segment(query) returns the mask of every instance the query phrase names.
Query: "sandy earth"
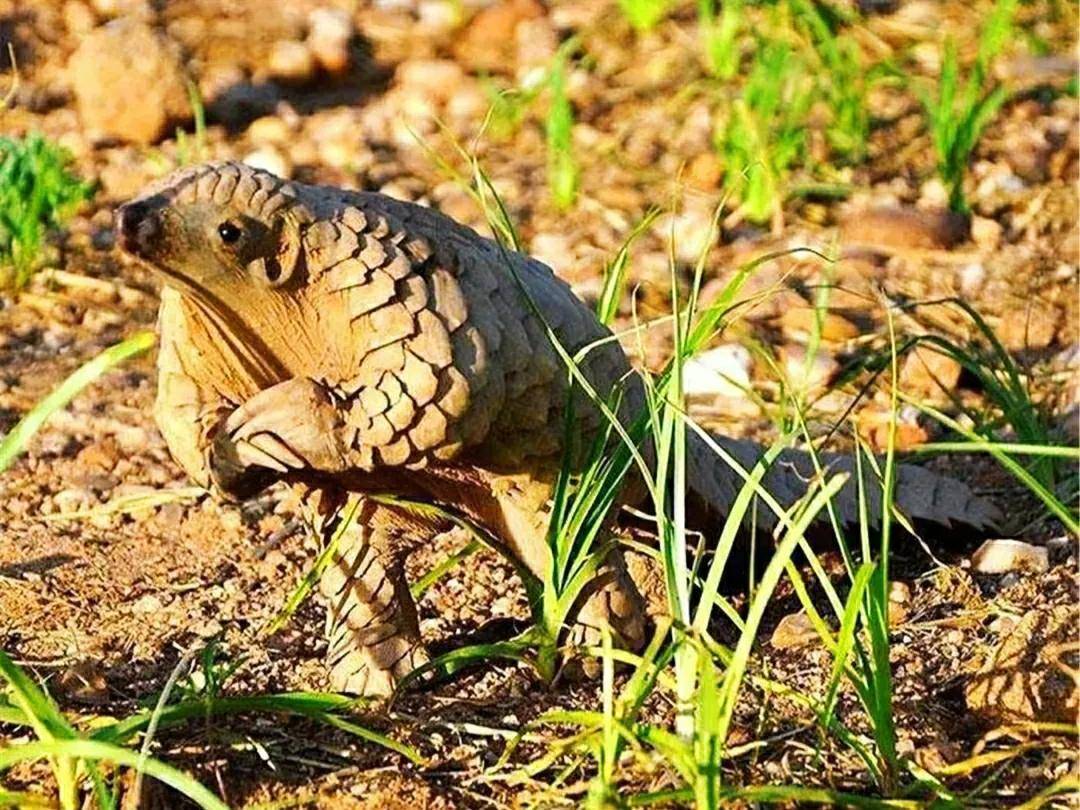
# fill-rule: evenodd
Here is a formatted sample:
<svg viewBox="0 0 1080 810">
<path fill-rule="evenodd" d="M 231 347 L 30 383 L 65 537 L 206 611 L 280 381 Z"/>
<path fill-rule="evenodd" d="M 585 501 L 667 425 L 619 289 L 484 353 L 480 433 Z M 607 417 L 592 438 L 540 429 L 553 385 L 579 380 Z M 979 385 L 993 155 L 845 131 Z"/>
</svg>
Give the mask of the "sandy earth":
<svg viewBox="0 0 1080 810">
<path fill-rule="evenodd" d="M 710 147 L 710 105 L 703 71 L 687 46 L 696 32 L 690 7 L 638 42 L 612 8 L 592 0 L 561 3 L 550 12 L 526 2 L 507 3 L 459 28 L 437 16 L 437 4 L 386 3 L 347 14 L 357 33 L 349 46 L 350 66 L 337 79 L 266 87 L 271 41 L 295 37 L 312 2 L 272 11 L 216 0 L 167 3 L 157 15 L 138 3 L 0 2 L 0 42 L 16 42 L 21 79 L 4 132 L 42 131 L 71 148 L 81 172 L 100 181 L 100 191 L 56 248 L 57 275 L 40 274 L 22 297 L 0 297 L 0 433 L 81 363 L 118 340 L 154 323 L 158 283 L 112 251 L 111 209 L 176 161 L 176 141 L 144 148 L 90 137 L 81 123 L 64 66 L 88 27 L 122 11 L 150 17 L 178 43 L 211 113 L 206 156 L 251 158 L 301 179 L 371 189 L 431 204 L 481 229 L 484 215 L 412 137 L 410 127 L 457 165 L 436 115 L 466 144 L 477 134 L 488 104 L 484 81 L 502 89 L 549 59 L 559 39 L 578 31 L 593 63 L 570 71 L 582 195 L 571 215 L 555 211 L 546 192 L 542 121 L 534 112 L 512 133 L 477 141 L 476 148 L 533 253 L 549 261 L 584 296 L 596 296 L 602 267 L 651 204 L 669 206 L 680 169 L 685 182 L 678 216 L 663 215 L 635 246 L 631 268 L 641 317 L 655 317 L 670 306 L 666 238 L 674 231 L 684 280 L 721 191 Z M 153 358 L 148 355 L 109 373 L 48 422 L 22 458 L 0 477 L 0 646 L 46 685 L 68 715 L 124 717 L 157 694 L 170 674 L 213 639 L 239 665 L 227 694 L 325 688 L 321 609 L 313 598 L 273 636 L 263 632 L 315 557 L 315 543 L 296 527 L 293 496 L 278 488 L 239 508 L 192 496 L 152 422 Z M 843 203 L 807 197 L 789 204 L 773 230 L 730 220 L 708 254 L 707 296 L 743 261 L 777 248 L 842 246 L 831 311 L 844 319 L 825 353 L 843 366 L 885 345 L 884 301 L 928 301 L 960 293 L 996 327 L 1029 376 L 1035 396 L 1075 444 L 1078 234 L 1076 98 L 1035 88 L 1021 93 L 988 129 L 973 162 L 974 239 L 905 250 L 904 226 L 864 214 L 880 205 L 930 206 L 941 197 L 917 103 L 891 88 L 871 97 L 883 125 L 873 133 L 868 162 L 844 175 L 858 191 Z M 1049 570 L 989 576 L 972 574 L 969 556 L 983 537 L 943 530 L 924 538 L 940 565 L 913 540 L 899 541 L 891 573 L 909 589 L 895 619 L 892 653 L 900 750 L 932 773 L 981 751 L 1037 742 L 1001 767 L 980 796 L 986 807 L 1017 804 L 1075 769 L 1075 738 L 1001 726 L 1022 719 L 1076 721 L 1074 646 L 1079 627 L 1077 545 L 990 460 L 950 458 L 934 462 L 1002 505 L 1007 516 L 999 534 L 1049 548 Z M 488 772 L 518 728 L 552 707 L 596 708 L 599 691 L 591 684 L 543 686 L 521 666 L 490 664 L 404 695 L 388 714 L 360 714 L 362 722 L 414 746 L 430 761 L 426 768 L 316 723 L 265 715 L 198 722 L 159 735 L 157 755 L 197 775 L 232 807 L 280 799 L 285 807 L 485 807 L 551 803 L 541 783 L 512 785 Z M 867 773 L 849 751 L 820 736 L 804 708 L 747 686 L 741 700 L 733 743 L 760 741 L 727 764 L 732 783 L 794 783 L 870 792 Z M 524 593 L 510 568 L 483 551 L 435 585 L 420 602 L 423 633 L 436 651 L 512 634 L 527 616 Z M 821 262 L 796 256 L 768 263 L 750 283 L 754 291 L 782 284 L 727 335 L 793 352 L 815 286 L 824 279 Z M 777 650 L 767 634 L 799 605 L 789 586 L 770 609 L 753 670 L 811 694 L 821 692 L 832 658 L 816 645 Z M 703 422 L 729 432 L 768 437 L 772 421 L 753 402 L 707 399 L 694 404 Z M 885 48 L 901 50 L 933 30 L 920 3 L 866 23 Z M 897 324 L 904 335 L 932 332 L 965 343 L 976 331 L 953 308 L 937 305 L 912 309 Z M 1024 634 L 1000 665 L 1007 684 L 973 710 L 969 693 L 998 644 L 1019 624 Z M 131 514 L 77 516 L 120 497 L 174 487 L 178 498 Z M 1036 3 L 1028 11 L 1041 38 L 1074 55 L 1071 26 Z M 851 404 L 866 373 L 816 403 L 821 432 Z M 889 401 L 880 390 L 857 403 L 858 429 L 874 442 Z M 461 537 L 445 536 L 409 560 L 414 579 L 461 546 Z M 52 785 L 45 769 L 18 767 L 0 781 L 14 790 Z M 671 771 L 638 769 L 630 778 L 638 790 L 676 787 Z M 670 338 L 658 329 L 644 340 L 644 363 L 662 363 Z M 851 690 L 841 695 L 840 717 L 858 731 L 867 727 Z M 960 401 L 978 410 L 985 393 L 965 374 L 955 388 Z M 1044 647 L 1065 645 L 1045 684 L 1022 680 L 1044 667 Z M 907 415 L 903 434 L 914 445 L 940 433 Z M 572 773 L 560 798 L 571 805 L 582 795 L 588 773 Z M 653 720 L 671 719 L 670 696 L 657 694 L 647 710 Z M 175 807 L 176 797 L 145 787 L 142 806 Z M 986 769 L 947 781 L 962 792 L 992 773 Z M 755 387 L 767 398 L 776 395 L 762 368 L 754 368 Z M 526 764 L 543 749 L 526 742 L 511 761 Z M 926 380 L 910 379 L 920 397 L 942 398 Z M 717 624 L 718 640 L 732 641 L 732 627 Z M 25 739 L 20 730 L 0 727 L 5 740 Z M 839 556 L 822 557 L 838 578 Z M 963 19 L 963 3 L 942 13 Z M 650 595 L 661 600 L 654 571 Z"/>
</svg>

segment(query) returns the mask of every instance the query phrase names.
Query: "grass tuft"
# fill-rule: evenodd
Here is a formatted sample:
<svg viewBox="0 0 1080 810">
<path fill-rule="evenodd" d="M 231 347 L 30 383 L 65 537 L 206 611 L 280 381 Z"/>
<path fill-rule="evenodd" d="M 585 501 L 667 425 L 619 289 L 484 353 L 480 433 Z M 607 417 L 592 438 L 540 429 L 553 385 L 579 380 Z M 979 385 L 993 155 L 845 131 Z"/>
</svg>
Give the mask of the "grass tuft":
<svg viewBox="0 0 1080 810">
<path fill-rule="evenodd" d="M 547 145 L 547 173 L 549 190 L 556 208 L 561 212 L 573 207 L 577 194 L 579 171 L 573 152 L 573 136 L 574 116 L 573 109 L 566 93 L 566 70 L 568 57 L 577 47 L 576 40 L 570 40 L 559 49 L 549 70 L 547 81 L 549 92 L 549 107 L 545 125 Z"/>
<path fill-rule="evenodd" d="M 177 156 L 177 165 L 181 167 L 205 161 L 208 157 L 205 117 L 205 106 L 199 89 L 194 83 L 189 81 L 187 85 L 189 101 L 192 111 L 194 123 L 194 133 L 190 138 L 183 129 L 177 128 L 175 132 Z"/>
<path fill-rule="evenodd" d="M 21 289 L 44 261 L 43 250 L 47 235 L 62 228 L 78 206 L 93 195 L 94 184 L 80 181 L 70 169 L 71 157 L 68 151 L 37 134 L 33 134 L 21 139 L 0 137 L 0 289 Z"/>
<path fill-rule="evenodd" d="M 171 787 L 204 810 L 226 810 L 226 805 L 195 778 L 148 754 L 156 731 L 181 726 L 194 719 L 207 723 L 226 716 L 267 713 L 304 717 L 334 727 L 362 740 L 392 750 L 415 765 L 425 765 L 424 759 L 411 747 L 358 724 L 349 715 L 356 702 L 342 695 L 305 692 L 229 697 L 221 695 L 226 682 L 242 662 L 223 657 L 220 647 L 213 642 L 196 655 L 202 667 L 189 675 L 179 688 L 180 698 L 172 702 L 168 687 L 153 709 L 143 709 L 123 719 L 95 718 L 88 732 L 80 732 L 45 692 L 0 649 L 0 682 L 6 686 L 7 701 L 0 699 L 0 722 L 29 727 L 38 741 L 13 744 L 0 748 L 0 772 L 18 763 L 48 759 L 58 786 L 61 810 L 92 807 L 108 810 L 116 807 L 117 776 L 108 779 L 97 763 L 106 762 L 147 775 Z M 88 781 L 94 798 L 80 799 L 81 786 Z M 26 807 L 46 798 L 28 793 Z M 135 749 L 141 735 L 143 745 Z M 5 794 L 0 790 L 0 807 Z"/>
<path fill-rule="evenodd" d="M 814 99 L 814 81 L 807 72 L 804 60 L 785 41 L 768 39 L 761 42 L 741 94 L 732 103 L 725 122 L 718 132 L 718 146 L 726 167 L 725 187 L 741 199 L 741 212 L 752 222 L 763 223 L 779 216 L 786 196 L 789 169 L 803 158 L 806 141 L 805 118 Z"/>
<path fill-rule="evenodd" d="M 985 127 L 995 116 L 1007 99 L 1006 87 L 990 80 L 992 62 L 1004 49 L 1010 38 L 1018 0 L 997 0 L 981 34 L 977 57 L 966 78 L 962 79 L 955 42 L 947 37 L 943 50 L 941 70 L 936 88 L 916 87 L 919 97 L 926 112 L 937 157 L 938 172 L 948 191 L 950 210 L 966 214 L 970 210 L 962 187 L 970 157 Z"/>
<path fill-rule="evenodd" d="M 833 153 L 848 162 L 857 163 L 865 157 L 870 121 L 867 93 L 871 77 L 866 73 L 861 50 L 856 39 L 849 34 L 837 32 L 834 23 L 819 4 L 804 0 L 789 0 L 797 26 L 805 31 L 821 64 L 819 71 L 823 78 L 821 92 L 831 114 L 825 133 Z"/>
<path fill-rule="evenodd" d="M 698 0 L 698 16 L 703 36 L 706 67 L 714 77 L 726 80 L 734 78 L 739 67 L 741 54 L 739 36 L 744 26 L 743 15 L 744 0 L 726 0 L 718 4 L 717 0 Z"/>
<path fill-rule="evenodd" d="M 666 15 L 669 9 L 670 0 L 618 0 L 619 7 L 633 28 L 639 33 L 647 32 L 653 29 Z"/>
</svg>

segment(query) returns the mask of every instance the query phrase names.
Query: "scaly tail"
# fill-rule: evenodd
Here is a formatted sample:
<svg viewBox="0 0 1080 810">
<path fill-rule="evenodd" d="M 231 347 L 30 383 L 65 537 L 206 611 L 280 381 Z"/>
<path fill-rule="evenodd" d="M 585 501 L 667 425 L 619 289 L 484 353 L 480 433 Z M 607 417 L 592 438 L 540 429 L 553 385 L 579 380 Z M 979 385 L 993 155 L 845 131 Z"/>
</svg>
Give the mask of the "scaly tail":
<svg viewBox="0 0 1080 810">
<path fill-rule="evenodd" d="M 995 528 L 1002 515 L 993 504 L 974 494 L 966 484 L 918 466 L 900 463 L 896 469 L 894 503 L 909 519 L 933 522 L 949 526 L 956 522 L 982 530 Z M 689 486 L 715 512 L 726 515 L 744 482 L 744 478 L 714 451 L 702 436 L 692 432 L 687 439 Z M 788 508 L 804 495 L 816 472 L 811 455 L 795 450 L 784 450 L 762 479 L 763 486 L 784 508 Z M 845 526 L 857 523 L 859 515 L 859 495 L 854 455 L 823 453 L 818 457 L 826 474 L 848 473 L 850 477 L 833 501 L 838 520 Z M 749 472 L 764 452 L 755 442 L 713 435 L 714 442 Z M 862 466 L 868 518 L 873 527 L 881 520 L 882 485 L 867 459 Z M 764 529 L 772 529 L 778 521 L 773 510 L 759 500 L 756 511 L 757 524 Z M 823 510 L 818 519 L 827 519 L 827 512 Z"/>
</svg>

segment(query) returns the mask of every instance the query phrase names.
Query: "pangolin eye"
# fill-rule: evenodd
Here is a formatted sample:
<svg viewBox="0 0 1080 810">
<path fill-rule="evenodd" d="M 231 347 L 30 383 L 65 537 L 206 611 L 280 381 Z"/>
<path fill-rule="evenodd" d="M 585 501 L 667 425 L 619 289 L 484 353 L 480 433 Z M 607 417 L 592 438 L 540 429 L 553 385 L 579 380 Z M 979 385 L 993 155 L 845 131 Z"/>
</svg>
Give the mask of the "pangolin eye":
<svg viewBox="0 0 1080 810">
<path fill-rule="evenodd" d="M 240 238 L 242 234 L 241 228 L 234 223 L 229 221 L 225 221 L 218 226 L 217 231 L 219 236 L 225 244 L 235 244 Z"/>
</svg>

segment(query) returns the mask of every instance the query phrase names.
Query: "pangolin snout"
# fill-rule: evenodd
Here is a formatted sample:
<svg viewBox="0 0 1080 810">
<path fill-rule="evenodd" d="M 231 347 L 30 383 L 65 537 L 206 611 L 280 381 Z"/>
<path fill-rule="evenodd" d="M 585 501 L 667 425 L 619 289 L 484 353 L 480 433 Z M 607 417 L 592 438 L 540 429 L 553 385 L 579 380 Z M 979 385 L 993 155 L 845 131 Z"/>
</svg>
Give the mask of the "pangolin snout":
<svg viewBox="0 0 1080 810">
<path fill-rule="evenodd" d="M 117 241 L 123 251 L 136 255 L 145 255 L 160 232 L 160 222 L 158 214 L 147 206 L 139 202 L 131 202 L 120 207 L 116 214 Z"/>
</svg>

